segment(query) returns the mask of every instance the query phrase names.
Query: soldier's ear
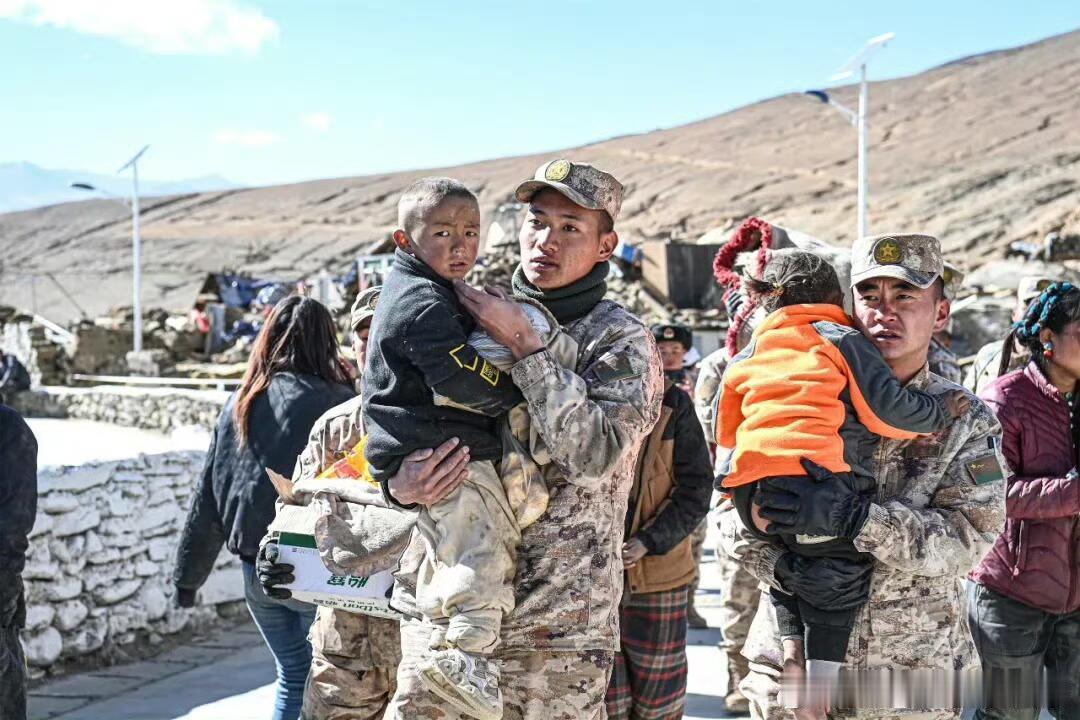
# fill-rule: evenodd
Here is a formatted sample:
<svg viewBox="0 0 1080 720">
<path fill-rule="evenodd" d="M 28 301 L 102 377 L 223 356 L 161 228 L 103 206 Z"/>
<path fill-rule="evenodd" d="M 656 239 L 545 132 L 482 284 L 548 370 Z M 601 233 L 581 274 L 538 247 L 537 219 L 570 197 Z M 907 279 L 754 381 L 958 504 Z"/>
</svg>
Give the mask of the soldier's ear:
<svg viewBox="0 0 1080 720">
<path fill-rule="evenodd" d="M 943 296 L 936 301 L 933 332 L 937 333 L 945 329 L 948 325 L 951 312 L 951 301 L 947 298 Z"/>
<path fill-rule="evenodd" d="M 619 241 L 616 230 L 612 230 L 601 234 L 600 239 L 599 257 L 598 262 L 606 262 L 611 258 Z"/>
</svg>

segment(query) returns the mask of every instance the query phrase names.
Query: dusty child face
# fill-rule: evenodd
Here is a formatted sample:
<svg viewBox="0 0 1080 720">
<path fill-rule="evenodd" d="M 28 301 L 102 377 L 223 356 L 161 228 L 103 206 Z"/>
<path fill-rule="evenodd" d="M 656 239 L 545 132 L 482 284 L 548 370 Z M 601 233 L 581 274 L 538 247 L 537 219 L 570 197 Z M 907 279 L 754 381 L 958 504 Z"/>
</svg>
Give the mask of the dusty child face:
<svg viewBox="0 0 1080 720">
<path fill-rule="evenodd" d="M 407 245 L 404 249 L 413 253 L 441 277 L 448 280 L 461 279 L 473 268 L 478 254 L 480 219 L 479 206 L 473 199 L 458 197 L 448 197 L 426 213 L 415 229 L 413 237 L 406 237 Z"/>
</svg>

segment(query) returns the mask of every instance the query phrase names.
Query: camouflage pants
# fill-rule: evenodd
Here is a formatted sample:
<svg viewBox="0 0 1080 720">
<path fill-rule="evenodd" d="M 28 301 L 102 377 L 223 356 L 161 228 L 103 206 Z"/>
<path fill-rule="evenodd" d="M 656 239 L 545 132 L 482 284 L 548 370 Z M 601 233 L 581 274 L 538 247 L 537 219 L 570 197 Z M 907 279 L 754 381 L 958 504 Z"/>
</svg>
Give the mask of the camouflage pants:
<svg viewBox="0 0 1080 720">
<path fill-rule="evenodd" d="M 312 663 L 305 687 L 301 720 L 376 720 L 382 717 L 396 688 L 396 676 L 400 655 L 399 621 L 390 620 L 320 607 L 311 629 Z"/>
<path fill-rule="evenodd" d="M 605 699 L 613 664 L 614 653 L 596 650 L 576 651 L 533 651 L 499 648 L 494 656 L 501 670 L 500 686 L 504 700 L 504 720 L 603 720 L 606 714 Z M 420 682 L 416 670 L 416 664 L 427 653 L 431 642 L 432 627 L 409 619 L 401 624 L 402 660 L 398 670 L 397 689 L 386 715 L 385 720 L 411 720 L 417 718 L 428 720 L 469 720 L 468 716 L 463 715 L 428 692 Z"/>
<path fill-rule="evenodd" d="M 698 574 L 695 578 L 690 586 L 688 596 L 688 602 L 692 605 L 700 580 L 700 569 L 708 527 L 708 521 L 706 517 L 691 534 L 691 550 L 695 565 L 698 569 Z"/>
<path fill-rule="evenodd" d="M 722 604 L 720 625 L 723 638 L 719 646 L 729 655 L 740 653 L 744 644 L 759 601 L 760 591 L 758 581 L 737 561 L 718 548 L 716 555 L 720 571 L 720 580 Z"/>
<path fill-rule="evenodd" d="M 425 618 L 442 627 L 445 643 L 470 653 L 490 653 L 497 645 L 503 616 L 514 607 L 512 583 L 516 565 L 516 551 L 520 541 L 520 532 L 499 474 L 491 461 L 475 461 L 468 464 L 469 478 L 447 497 L 419 513 L 416 528 L 424 543 L 425 553 L 417 575 L 416 588 L 416 606 Z"/>
<path fill-rule="evenodd" d="M 9 627 L 0 627 L 0 720 L 24 720 L 26 716 L 26 667 L 18 630 L 13 625 Z"/>
</svg>

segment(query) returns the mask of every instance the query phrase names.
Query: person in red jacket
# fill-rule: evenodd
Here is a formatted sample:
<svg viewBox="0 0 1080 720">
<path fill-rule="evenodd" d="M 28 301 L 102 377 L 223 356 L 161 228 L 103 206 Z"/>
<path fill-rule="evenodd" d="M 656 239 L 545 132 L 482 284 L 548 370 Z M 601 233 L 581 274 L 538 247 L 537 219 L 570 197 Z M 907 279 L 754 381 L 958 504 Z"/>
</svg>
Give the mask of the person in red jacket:
<svg viewBox="0 0 1080 720">
<path fill-rule="evenodd" d="M 982 661 L 986 706 L 978 710 L 975 718 L 1036 718 L 1039 713 L 1042 672 L 1046 669 L 1049 712 L 1057 719 L 1080 719 L 1080 480 L 1077 475 L 1080 408 L 1076 398 L 1080 376 L 1080 289 L 1064 282 L 1052 284 L 1033 302 L 1004 345 L 1006 354 L 1011 351 L 1013 338 L 1032 353 L 1029 365 L 999 378 L 981 394 L 1003 427 L 1002 451 L 1014 474 L 1008 481 L 1006 527 L 993 547 L 972 573 L 968 609 L 971 632 Z"/>
</svg>

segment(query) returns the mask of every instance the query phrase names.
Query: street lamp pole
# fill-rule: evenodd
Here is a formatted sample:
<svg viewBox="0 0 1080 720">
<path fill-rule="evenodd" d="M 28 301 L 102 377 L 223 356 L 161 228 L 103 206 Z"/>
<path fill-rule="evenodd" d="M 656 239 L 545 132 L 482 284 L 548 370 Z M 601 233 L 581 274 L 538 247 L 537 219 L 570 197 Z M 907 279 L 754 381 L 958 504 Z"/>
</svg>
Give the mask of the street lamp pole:
<svg viewBox="0 0 1080 720">
<path fill-rule="evenodd" d="M 868 132 L 869 100 L 867 66 L 870 57 L 894 38 L 895 34 L 890 32 L 871 38 L 862 49 L 829 79 L 836 81 L 846 79 L 854 75 L 857 69 L 859 76 L 859 97 L 857 113 L 830 98 L 827 92 L 815 90 L 806 93 L 832 106 L 843 114 L 857 128 L 858 152 L 857 170 L 858 174 L 857 189 L 857 237 L 866 237 L 869 233 L 868 197 L 869 193 Z"/>
<path fill-rule="evenodd" d="M 140 219 L 138 176 L 138 161 L 150 146 L 146 145 L 117 171 L 118 175 L 131 166 L 133 183 L 132 196 L 132 236 L 133 270 L 133 347 L 134 352 L 141 352 L 143 345 L 143 322 L 141 300 L 141 252 Z"/>
</svg>

